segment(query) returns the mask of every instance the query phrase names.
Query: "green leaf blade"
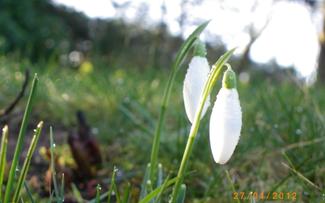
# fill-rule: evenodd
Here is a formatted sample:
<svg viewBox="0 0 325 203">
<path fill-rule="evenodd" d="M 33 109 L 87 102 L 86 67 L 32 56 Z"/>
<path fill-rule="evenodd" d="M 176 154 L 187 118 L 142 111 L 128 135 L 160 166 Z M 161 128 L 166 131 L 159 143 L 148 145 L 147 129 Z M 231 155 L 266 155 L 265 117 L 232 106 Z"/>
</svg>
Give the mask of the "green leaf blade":
<svg viewBox="0 0 325 203">
<path fill-rule="evenodd" d="M 10 201 L 10 197 L 12 190 L 16 173 L 16 168 L 17 168 L 22 149 L 26 132 L 27 127 L 29 119 L 31 114 L 32 108 L 36 95 L 38 84 L 38 77 L 35 73 L 34 77 L 31 90 L 29 96 L 25 110 L 21 126 L 20 128 L 16 146 L 12 163 L 9 173 L 8 181 L 7 184 L 4 199 L 4 203 L 9 203 Z"/>
<path fill-rule="evenodd" d="M 26 178 L 28 170 L 29 170 L 30 164 L 32 157 L 37 145 L 39 138 L 40 137 L 43 125 L 43 124 L 42 120 L 38 125 L 36 129 L 34 130 L 34 134 L 29 148 L 27 154 L 26 158 L 23 165 L 16 187 L 13 198 L 13 202 L 18 202 L 18 200 L 20 196 L 20 191 Z"/>
</svg>

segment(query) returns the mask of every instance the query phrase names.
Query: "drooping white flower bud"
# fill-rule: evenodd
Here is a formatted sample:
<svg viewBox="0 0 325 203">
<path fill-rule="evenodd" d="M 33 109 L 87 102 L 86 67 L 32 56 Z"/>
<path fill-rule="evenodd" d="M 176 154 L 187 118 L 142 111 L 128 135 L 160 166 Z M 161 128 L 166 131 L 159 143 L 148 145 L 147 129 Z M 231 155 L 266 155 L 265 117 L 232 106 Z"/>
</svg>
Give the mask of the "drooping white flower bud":
<svg viewBox="0 0 325 203">
<path fill-rule="evenodd" d="M 194 121 L 196 112 L 199 106 L 199 104 L 205 84 L 208 78 L 208 75 L 210 71 L 210 67 L 208 62 L 205 56 L 206 54 L 204 44 L 198 42 L 196 46 L 195 52 L 195 56 L 191 59 L 184 82 L 183 87 L 183 96 L 185 108 L 187 116 L 191 123 L 195 122 Z M 210 95 L 206 101 L 201 114 L 201 118 L 203 117 L 206 111 L 210 104 Z"/>
<path fill-rule="evenodd" d="M 242 124 L 242 115 L 238 93 L 236 87 L 236 77 L 234 72 L 229 68 L 224 74 L 222 87 L 217 95 L 217 98 L 213 108 L 210 120 L 210 145 L 215 162 L 222 164 L 225 164 L 231 157 L 234 151 L 239 140 Z"/>
</svg>

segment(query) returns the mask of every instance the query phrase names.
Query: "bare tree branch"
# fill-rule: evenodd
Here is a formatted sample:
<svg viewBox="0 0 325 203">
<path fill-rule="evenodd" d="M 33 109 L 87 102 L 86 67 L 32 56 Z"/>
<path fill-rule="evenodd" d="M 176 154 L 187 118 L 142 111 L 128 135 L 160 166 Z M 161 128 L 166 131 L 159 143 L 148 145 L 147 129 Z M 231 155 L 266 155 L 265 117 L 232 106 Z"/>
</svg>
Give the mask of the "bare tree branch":
<svg viewBox="0 0 325 203">
<path fill-rule="evenodd" d="M 245 48 L 245 49 L 240 60 L 239 61 L 238 65 L 237 70 L 239 73 L 241 72 L 249 66 L 250 62 L 249 54 L 252 46 L 255 42 L 262 34 L 269 24 L 271 20 L 272 16 L 272 12 L 270 12 L 267 16 L 265 23 L 262 28 L 261 28 L 256 32 L 254 32 L 253 27 L 253 22 L 249 27 L 250 40 L 249 42 Z M 251 12 L 254 12 L 257 8 L 257 2 L 256 0 L 254 4 L 252 7 Z"/>
</svg>

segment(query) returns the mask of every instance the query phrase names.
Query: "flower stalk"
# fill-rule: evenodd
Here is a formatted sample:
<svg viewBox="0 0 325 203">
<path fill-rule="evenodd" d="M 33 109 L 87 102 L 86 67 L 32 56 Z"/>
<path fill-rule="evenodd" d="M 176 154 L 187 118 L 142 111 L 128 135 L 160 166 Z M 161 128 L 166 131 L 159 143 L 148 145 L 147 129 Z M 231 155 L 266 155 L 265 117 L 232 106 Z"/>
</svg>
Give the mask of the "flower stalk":
<svg viewBox="0 0 325 203">
<path fill-rule="evenodd" d="M 189 158 L 192 152 L 194 142 L 200 125 L 201 114 L 204 107 L 206 101 L 220 74 L 222 69 L 231 56 L 235 50 L 236 49 L 232 49 L 219 58 L 217 62 L 213 66 L 210 72 L 210 74 L 206 83 L 202 94 L 200 100 L 198 108 L 196 112 L 194 121 L 192 124 L 190 132 L 185 149 L 183 155 L 181 163 L 178 171 L 177 178 L 176 182 L 174 186 L 170 203 L 175 203 L 177 199 L 180 188 L 183 182 L 184 177 Z"/>
</svg>

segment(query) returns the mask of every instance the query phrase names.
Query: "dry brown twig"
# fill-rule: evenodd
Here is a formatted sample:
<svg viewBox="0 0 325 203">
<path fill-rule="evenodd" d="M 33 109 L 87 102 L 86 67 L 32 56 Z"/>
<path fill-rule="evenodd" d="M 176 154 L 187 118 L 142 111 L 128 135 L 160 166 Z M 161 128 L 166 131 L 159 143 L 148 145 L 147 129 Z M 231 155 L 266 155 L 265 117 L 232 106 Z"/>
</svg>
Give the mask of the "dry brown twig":
<svg viewBox="0 0 325 203">
<path fill-rule="evenodd" d="M 19 102 L 23 97 L 26 91 L 30 78 L 30 74 L 28 69 L 26 69 L 25 74 L 25 76 L 24 81 L 20 90 L 20 91 L 12 102 L 5 108 L 1 110 L 0 111 L 0 120 L 2 120 L 7 117 L 9 116 L 9 115 L 15 108 L 18 104 Z"/>
</svg>

